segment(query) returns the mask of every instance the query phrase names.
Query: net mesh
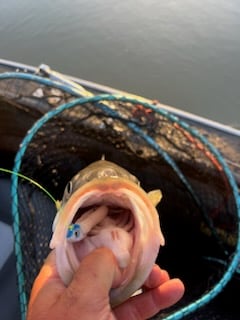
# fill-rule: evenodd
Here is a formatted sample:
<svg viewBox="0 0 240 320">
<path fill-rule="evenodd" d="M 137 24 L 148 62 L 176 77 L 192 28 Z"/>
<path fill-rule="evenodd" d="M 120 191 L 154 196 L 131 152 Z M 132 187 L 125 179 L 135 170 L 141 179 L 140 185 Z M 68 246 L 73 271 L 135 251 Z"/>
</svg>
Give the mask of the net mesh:
<svg viewBox="0 0 240 320">
<path fill-rule="evenodd" d="M 78 99 L 68 96 L 65 102 L 47 113 L 35 123 L 24 139 L 15 159 L 14 171 L 19 172 L 36 181 L 43 186 L 57 199 L 61 199 L 65 185 L 73 175 L 90 163 L 100 159 L 104 153 L 106 159 L 122 166 L 138 177 L 143 188 L 147 191 L 161 188 L 164 197 L 158 207 L 163 233 L 166 239 L 166 246 L 160 250 L 157 262 L 161 267 L 168 269 L 172 277 L 180 277 L 186 285 L 186 292 L 182 300 L 172 308 L 157 315 L 154 319 L 178 319 L 184 317 L 193 319 L 192 313 L 195 312 L 196 319 L 201 319 L 202 315 L 208 314 L 208 319 L 218 319 L 216 308 L 197 310 L 217 295 L 230 279 L 237 267 L 239 240 L 239 210 L 237 202 L 237 188 L 229 170 L 219 153 L 206 138 L 175 116 L 156 106 L 143 101 L 124 97 L 104 95 Z M 56 211 L 54 202 L 41 190 L 34 185 L 14 175 L 12 185 L 14 228 L 16 242 L 17 270 L 19 278 L 20 300 L 24 316 L 33 282 L 49 252 L 49 242 L 52 234 L 51 227 Z"/>
</svg>

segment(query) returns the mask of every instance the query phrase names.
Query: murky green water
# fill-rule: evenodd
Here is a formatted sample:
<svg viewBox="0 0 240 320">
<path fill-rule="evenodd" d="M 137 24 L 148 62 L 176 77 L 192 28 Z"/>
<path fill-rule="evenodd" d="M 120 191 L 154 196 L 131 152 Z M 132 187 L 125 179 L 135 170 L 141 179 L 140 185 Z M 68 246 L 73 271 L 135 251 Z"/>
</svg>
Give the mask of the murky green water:
<svg viewBox="0 0 240 320">
<path fill-rule="evenodd" d="M 112 0 L 59 0 L 53 1 L 43 0 L 39 1 L 31 0 L 0 0 L 0 57 L 29 64 L 37 65 L 43 62 L 62 72 L 146 96 L 185 110 L 229 124 L 240 124 L 240 2 L 236 0 L 208 0 L 202 1 L 188 0 L 182 1 L 160 0 L 130 0 L 126 1 Z"/>
</svg>

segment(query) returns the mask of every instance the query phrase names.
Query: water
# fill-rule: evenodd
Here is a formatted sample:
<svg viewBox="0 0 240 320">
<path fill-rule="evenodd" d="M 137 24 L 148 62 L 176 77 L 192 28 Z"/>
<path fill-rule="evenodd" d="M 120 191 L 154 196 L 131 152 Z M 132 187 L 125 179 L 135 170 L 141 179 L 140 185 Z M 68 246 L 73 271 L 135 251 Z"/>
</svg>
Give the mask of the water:
<svg viewBox="0 0 240 320">
<path fill-rule="evenodd" d="M 45 63 L 62 72 L 145 96 L 199 115 L 228 124 L 240 125 L 240 87 L 240 3 L 236 0 L 205 0 L 201 1 L 189 0 L 182 1 L 164 0 L 130 0 L 126 1 L 112 0 L 57 0 L 53 1 L 43 0 L 39 1 L 31 0 L 0 0 L 0 57 L 34 65 Z"/>
</svg>

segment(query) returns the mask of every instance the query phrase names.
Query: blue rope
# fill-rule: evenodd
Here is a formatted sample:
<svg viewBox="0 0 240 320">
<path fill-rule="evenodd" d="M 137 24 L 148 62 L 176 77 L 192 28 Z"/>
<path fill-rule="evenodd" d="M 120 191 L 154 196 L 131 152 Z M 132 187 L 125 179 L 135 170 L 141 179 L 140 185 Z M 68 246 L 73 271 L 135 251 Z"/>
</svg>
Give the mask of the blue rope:
<svg viewBox="0 0 240 320">
<path fill-rule="evenodd" d="M 79 93 L 75 92 L 77 91 L 75 90 L 69 86 L 68 86 L 63 83 L 46 78 L 41 77 L 34 74 L 25 73 L 17 72 L 7 72 L 5 73 L 1 73 L 0 76 L 0 82 L 1 80 L 14 79 L 19 79 L 36 82 L 43 85 L 56 88 L 64 91 L 74 96 L 79 96 Z"/>
<path fill-rule="evenodd" d="M 19 227 L 19 223 L 18 204 L 18 197 L 16 196 L 17 184 L 17 179 L 15 182 L 13 178 L 14 176 L 12 173 L 12 184 L 11 189 L 12 205 L 13 225 L 13 229 L 15 237 L 14 247 L 16 256 L 17 257 L 16 262 L 16 266 L 18 281 L 20 305 L 20 310 L 22 318 L 22 320 L 26 320 L 26 314 L 27 300 L 25 292 L 24 283 L 24 275 L 22 270 L 23 262 L 21 244 L 21 240 Z"/>
<path fill-rule="evenodd" d="M 232 189 L 237 208 L 238 220 L 238 240 L 235 253 L 225 273 L 219 282 L 207 293 L 194 302 L 165 318 L 167 320 L 177 320 L 197 310 L 215 297 L 225 286 L 231 278 L 239 263 L 240 259 L 240 204 L 237 186 L 230 170 L 220 154 L 213 145 L 211 145 L 207 139 L 199 134 L 198 131 L 192 128 L 187 124 L 180 120 L 175 116 L 166 111 L 146 102 L 125 97 L 110 95 L 101 95 L 88 98 L 75 99 L 75 101 L 62 105 L 55 109 L 47 113 L 38 121 L 35 124 L 24 139 L 22 145 L 15 158 L 15 163 L 13 171 L 18 172 L 20 168 L 22 158 L 28 145 L 36 132 L 50 119 L 66 109 L 71 108 L 79 104 L 91 103 L 104 101 L 112 101 L 117 100 L 125 102 L 129 102 L 135 104 L 139 104 L 151 109 L 157 113 L 176 123 L 181 127 L 191 133 L 192 135 L 200 140 L 217 159 L 223 168 Z M 14 175 L 12 178 L 13 183 L 12 188 L 13 203 L 12 208 L 13 215 L 17 222 L 15 225 L 19 222 L 17 191 L 18 177 Z M 163 155 L 162 150 L 160 151 L 158 145 L 138 127 L 129 120 L 128 121 L 131 129 L 142 134 L 142 137 L 155 148 Z M 105 105 L 101 104 L 101 107 L 105 109 L 112 116 L 116 117 L 116 113 Z M 21 252 L 21 248 L 20 237 L 18 242 L 16 240 L 16 253 Z M 24 279 L 24 275 L 20 278 L 19 276 L 20 288 L 23 288 Z M 14 228 L 15 234 L 19 234 L 19 225 Z M 59 84 L 48 80 L 49 85 L 54 86 Z M 21 300 L 26 301 L 26 295 L 23 293 L 24 298 Z M 41 78 L 36 80 L 42 83 L 43 78 Z M 20 266 L 21 264 L 22 255 L 20 254 Z M 66 87 L 60 84 L 61 88 Z M 165 158 L 169 160 L 169 155 Z M 170 165 L 172 166 L 170 159 Z"/>
</svg>

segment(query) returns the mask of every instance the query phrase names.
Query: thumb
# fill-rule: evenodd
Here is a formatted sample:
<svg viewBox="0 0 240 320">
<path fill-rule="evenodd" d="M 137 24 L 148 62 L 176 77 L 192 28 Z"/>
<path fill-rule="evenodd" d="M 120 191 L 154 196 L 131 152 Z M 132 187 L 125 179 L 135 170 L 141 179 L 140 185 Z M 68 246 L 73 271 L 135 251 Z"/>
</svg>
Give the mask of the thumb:
<svg viewBox="0 0 240 320">
<path fill-rule="evenodd" d="M 114 287 L 115 283 L 119 283 L 120 276 L 120 272 L 114 254 L 108 249 L 104 247 L 95 250 L 83 259 L 81 263 L 79 268 L 74 275 L 73 279 L 68 287 L 65 292 L 65 297 L 67 300 L 70 296 L 70 299 L 74 298 L 77 301 L 81 301 L 84 305 L 84 298 L 89 304 L 89 297 L 93 301 L 97 301 L 104 298 L 109 299 L 109 292 L 112 287 Z"/>
<path fill-rule="evenodd" d="M 64 285 L 57 271 L 55 250 L 51 251 L 33 284 L 28 308 L 29 310 L 44 307 L 45 310 L 59 300 L 61 301 L 62 305 L 72 305 L 73 301 L 77 302 L 74 307 L 79 308 L 79 304 L 84 305 L 89 304 L 89 296 L 93 302 L 95 299 L 108 301 L 110 288 L 114 287 L 114 284 L 119 282 L 120 272 L 115 258 L 112 252 L 106 248 L 99 248 L 92 252 L 82 260 L 79 268 L 74 275 L 73 279 L 67 288 Z M 33 307 L 33 305 L 36 300 L 36 303 Z"/>
</svg>

